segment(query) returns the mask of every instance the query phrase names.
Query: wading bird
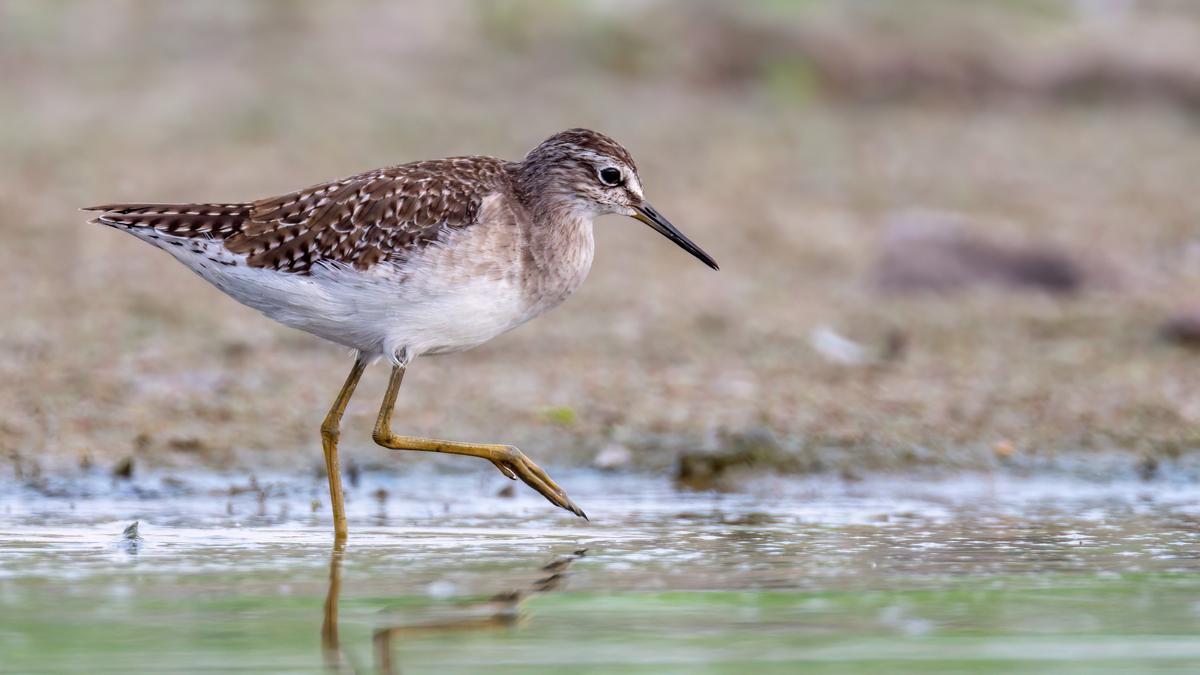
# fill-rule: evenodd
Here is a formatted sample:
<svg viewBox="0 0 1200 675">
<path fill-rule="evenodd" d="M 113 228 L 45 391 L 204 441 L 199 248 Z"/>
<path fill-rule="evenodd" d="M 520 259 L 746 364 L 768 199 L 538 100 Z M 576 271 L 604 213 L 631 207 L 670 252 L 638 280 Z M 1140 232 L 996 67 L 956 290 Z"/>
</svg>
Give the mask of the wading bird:
<svg viewBox="0 0 1200 675">
<path fill-rule="evenodd" d="M 92 222 L 123 230 L 164 250 L 231 297 L 277 321 L 356 350 L 355 363 L 321 427 L 336 539 L 344 540 L 347 532 L 338 456 L 341 417 L 367 365 L 381 358 L 392 362 L 391 376 L 373 433 L 374 442 L 391 449 L 458 454 L 488 459 L 508 478 L 518 478 L 558 506 L 587 517 L 546 473 L 514 446 L 428 439 L 399 435 L 391 430 L 391 419 L 404 372 L 417 356 L 456 352 L 477 346 L 557 306 L 583 282 L 593 261 L 593 219 L 599 215 L 620 214 L 642 221 L 715 270 L 717 263 L 662 216 L 645 199 L 636 166 L 628 151 L 605 134 L 574 128 L 549 137 L 516 163 L 486 156 L 457 157 L 391 166 L 248 203 L 114 203 L 84 209 L 104 212 Z"/>
</svg>

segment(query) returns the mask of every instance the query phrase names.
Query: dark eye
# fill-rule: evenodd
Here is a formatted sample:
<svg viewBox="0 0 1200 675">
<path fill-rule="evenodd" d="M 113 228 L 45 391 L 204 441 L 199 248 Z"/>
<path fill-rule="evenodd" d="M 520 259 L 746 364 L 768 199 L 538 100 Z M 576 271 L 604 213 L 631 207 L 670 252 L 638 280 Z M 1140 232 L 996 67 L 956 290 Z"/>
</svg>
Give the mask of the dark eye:
<svg viewBox="0 0 1200 675">
<path fill-rule="evenodd" d="M 622 180 L 621 173 L 617 168 L 608 167 L 601 170 L 599 173 L 600 180 L 605 184 L 611 186 L 616 186 L 621 184 Z"/>
</svg>

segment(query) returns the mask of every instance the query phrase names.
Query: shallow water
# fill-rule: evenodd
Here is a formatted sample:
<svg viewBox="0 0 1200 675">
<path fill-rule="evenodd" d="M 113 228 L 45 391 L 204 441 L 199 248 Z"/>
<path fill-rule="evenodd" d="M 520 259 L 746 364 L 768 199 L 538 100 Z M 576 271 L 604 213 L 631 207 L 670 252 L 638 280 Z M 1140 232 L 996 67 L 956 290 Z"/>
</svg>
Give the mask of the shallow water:
<svg viewBox="0 0 1200 675">
<path fill-rule="evenodd" d="M 432 470 L 396 475 L 366 475 L 350 494 L 351 538 L 344 550 L 333 549 L 320 479 L 305 477 L 151 476 L 128 482 L 93 475 L 0 494 L 0 671 L 186 672 L 210 670 L 262 672 L 549 673 L 1199 672 L 1200 655 L 1200 495 L 1194 486 L 974 477 L 937 481 L 878 479 L 854 482 L 766 479 L 740 494 L 677 492 L 663 479 L 589 472 L 552 472 L 593 519 L 588 523 L 556 510 L 519 485 L 514 499 L 495 496 L 506 481 L 490 473 L 443 475 Z M 121 535 L 137 519 L 139 539 Z"/>
</svg>

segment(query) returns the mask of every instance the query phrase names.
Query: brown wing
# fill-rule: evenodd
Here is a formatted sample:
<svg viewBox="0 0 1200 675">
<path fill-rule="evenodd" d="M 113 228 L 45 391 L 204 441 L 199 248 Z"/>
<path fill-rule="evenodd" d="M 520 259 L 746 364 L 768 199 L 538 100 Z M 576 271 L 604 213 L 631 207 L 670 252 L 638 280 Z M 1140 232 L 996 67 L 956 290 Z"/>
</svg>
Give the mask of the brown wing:
<svg viewBox="0 0 1200 675">
<path fill-rule="evenodd" d="M 241 257 L 250 266 L 306 275 L 316 263 L 327 262 L 346 264 L 364 271 L 381 260 L 398 259 L 444 237 L 447 232 L 475 224 L 484 196 L 501 188 L 504 162 L 490 157 L 467 157 L 428 161 L 381 169 L 309 187 L 292 193 L 247 204 L 113 204 L 88 208 L 107 212 L 95 221 L 125 229 L 153 228 L 167 236 L 182 238 L 203 237 L 220 241 L 228 252 Z"/>
</svg>

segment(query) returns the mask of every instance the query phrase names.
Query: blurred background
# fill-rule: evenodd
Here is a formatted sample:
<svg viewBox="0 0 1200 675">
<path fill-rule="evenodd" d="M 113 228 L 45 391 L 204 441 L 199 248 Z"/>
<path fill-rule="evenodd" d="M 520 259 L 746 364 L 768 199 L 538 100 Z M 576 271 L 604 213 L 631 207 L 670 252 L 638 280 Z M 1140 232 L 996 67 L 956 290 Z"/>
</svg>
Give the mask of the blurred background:
<svg viewBox="0 0 1200 675">
<path fill-rule="evenodd" d="M 597 222 L 597 257 L 588 283 L 559 310 L 469 353 L 417 361 L 401 394 L 396 427 L 409 434 L 519 443 L 538 462 L 679 471 L 686 480 L 720 480 L 725 467 L 758 462 L 788 472 L 859 472 L 920 467 L 978 468 L 1001 465 L 1143 475 L 1195 470 L 1189 454 L 1200 446 L 1200 227 L 1200 5 L 1182 0 L 845 1 L 673 2 L 651 0 L 543 2 L 4 2 L 0 12 L 0 448 L 15 478 L 29 480 L 78 467 L 321 467 L 318 426 L 352 361 L 345 351 L 268 321 L 219 293 L 166 255 L 118 231 L 87 225 L 79 207 L 112 201 L 243 201 L 379 166 L 462 153 L 516 158 L 557 130 L 582 125 L 610 134 L 631 149 L 654 204 L 721 262 L 715 274 L 632 220 L 610 217 Z M 344 457 L 366 468 L 437 460 L 387 457 L 368 438 L 386 375 L 370 370 L 344 420 Z"/>
</svg>

